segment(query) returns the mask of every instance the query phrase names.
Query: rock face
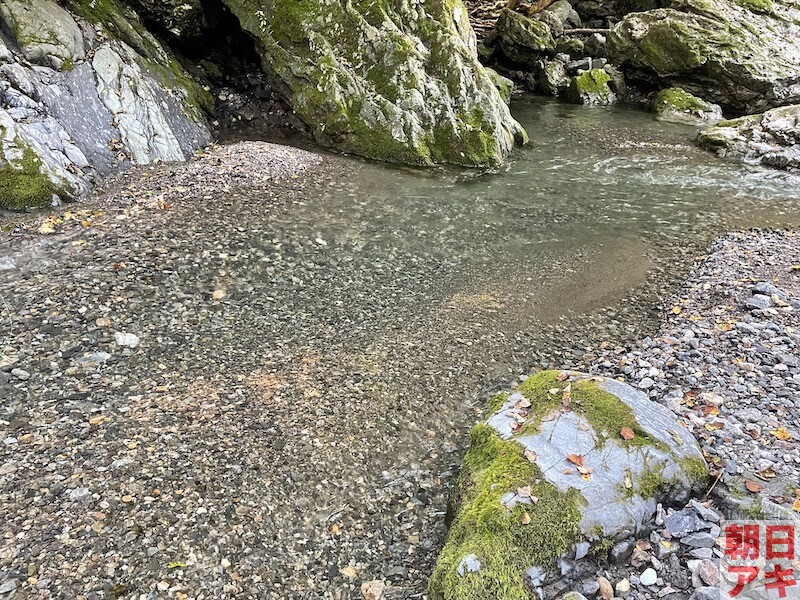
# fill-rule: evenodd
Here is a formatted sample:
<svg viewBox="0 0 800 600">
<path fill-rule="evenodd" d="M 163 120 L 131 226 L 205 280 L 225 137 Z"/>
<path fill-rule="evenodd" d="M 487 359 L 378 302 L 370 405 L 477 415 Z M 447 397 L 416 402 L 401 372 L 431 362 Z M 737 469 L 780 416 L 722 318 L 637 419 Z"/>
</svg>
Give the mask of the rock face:
<svg viewBox="0 0 800 600">
<path fill-rule="evenodd" d="M 523 128 L 512 118 L 490 76 L 477 60 L 477 43 L 461 0 L 427 0 L 423 2 L 378 2 L 361 0 L 345 3 L 331 1 L 301 2 L 294 0 L 225 0 L 246 31 L 256 40 L 265 70 L 282 85 L 292 107 L 320 143 L 372 158 L 401 163 L 426 164 L 445 162 L 467 165 L 485 165 L 501 163 L 516 143 L 526 140 Z"/>
<path fill-rule="evenodd" d="M 111 2 L 102 2 L 103 12 L 89 10 L 90 3 L 74 5 L 85 10 L 84 19 L 97 25 L 79 27 L 79 18 L 49 0 L 14 0 L 3 3 L 0 15 L 15 39 L 0 37 L 0 103 L 0 190 L 0 207 L 16 209 L 49 204 L 54 200 L 71 198 L 86 194 L 97 179 L 132 164 L 143 164 L 158 160 L 183 160 L 210 141 L 203 108 L 207 93 L 185 73 L 174 57 L 142 27 L 132 12 L 124 12 Z"/>
<path fill-rule="evenodd" d="M 719 106 L 705 101 L 679 88 L 669 88 L 659 92 L 653 100 L 652 109 L 660 120 L 699 122 L 718 121 L 722 119 L 722 112 Z"/>
<path fill-rule="evenodd" d="M 452 524 L 428 589 L 430 599 L 534 598 L 537 590 L 549 598 L 547 586 L 580 570 L 574 564 L 588 554 L 601 552 L 647 528 L 659 502 L 685 503 L 693 489 L 703 485 L 707 476 L 706 464 L 693 437 L 679 424 L 671 412 L 624 383 L 573 372 L 546 371 L 531 377 L 514 392 L 495 397 L 492 416 L 474 428 L 451 510 Z"/>
<path fill-rule="evenodd" d="M 720 156 L 738 156 L 749 162 L 759 163 L 769 166 L 787 169 L 800 169 L 800 106 L 788 106 L 770 110 L 764 113 L 721 122 L 701 133 L 698 140 L 701 147 L 717 152 Z"/>
<path fill-rule="evenodd" d="M 723 0 L 675 0 L 670 7 L 629 14 L 613 29 L 608 38 L 608 57 L 632 79 L 652 84 L 679 86 L 689 92 L 721 105 L 724 109 L 738 114 L 758 112 L 771 107 L 800 102 L 800 47 L 797 42 L 799 32 L 800 11 L 795 4 L 781 0 L 750 0 L 739 2 Z"/>
</svg>

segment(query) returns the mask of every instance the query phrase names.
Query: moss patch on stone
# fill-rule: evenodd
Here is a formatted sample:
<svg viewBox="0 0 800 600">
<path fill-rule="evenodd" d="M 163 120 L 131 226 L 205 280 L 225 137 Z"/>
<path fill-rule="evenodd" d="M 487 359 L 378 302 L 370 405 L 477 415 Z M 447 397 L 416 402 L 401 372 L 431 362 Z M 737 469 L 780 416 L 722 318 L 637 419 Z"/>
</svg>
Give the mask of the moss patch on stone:
<svg viewBox="0 0 800 600">
<path fill-rule="evenodd" d="M 660 91 L 653 100 L 653 111 L 659 114 L 670 111 L 690 113 L 694 114 L 701 113 L 709 110 L 710 106 L 704 101 L 680 88 L 669 88 Z"/>
<path fill-rule="evenodd" d="M 479 423 L 470 434 L 470 446 L 458 483 L 459 507 L 429 585 L 428 593 L 431 600 L 474 600 L 495 597 L 511 600 L 528 600 L 529 596 L 523 574 L 530 566 L 550 564 L 570 548 L 580 537 L 580 507 L 583 500 L 577 489 L 562 492 L 544 479 L 538 467 L 524 457 L 522 446 L 515 442 L 502 440 L 491 427 Z M 531 485 L 532 495 L 539 499 L 535 505 L 517 504 L 511 511 L 501 504 L 500 499 L 506 493 L 527 485 Z M 457 569 L 462 559 L 469 554 L 475 554 L 482 565 L 479 571 L 459 576 Z"/>
<path fill-rule="evenodd" d="M 0 169 L 0 208 L 11 210 L 22 210 L 26 208 L 47 206 L 51 203 L 53 194 L 57 193 L 57 187 L 46 175 L 41 172 L 41 161 L 32 149 L 22 145 L 22 158 L 18 161 L 3 165 Z"/>
<path fill-rule="evenodd" d="M 519 386 L 519 391 L 531 401 L 531 406 L 523 432 L 530 427 L 538 431 L 543 419 L 555 411 L 563 410 L 565 389 L 569 386 L 569 405 L 572 411 L 582 415 L 597 434 L 601 445 L 609 438 L 615 437 L 619 443 L 625 446 L 659 446 L 658 442 L 639 425 L 630 407 L 614 395 L 603 389 L 600 380 L 589 379 L 559 381 L 559 371 L 550 370 L 538 373 L 530 377 Z M 618 434 L 623 427 L 631 428 L 635 436 L 630 440 L 625 440 Z"/>
</svg>

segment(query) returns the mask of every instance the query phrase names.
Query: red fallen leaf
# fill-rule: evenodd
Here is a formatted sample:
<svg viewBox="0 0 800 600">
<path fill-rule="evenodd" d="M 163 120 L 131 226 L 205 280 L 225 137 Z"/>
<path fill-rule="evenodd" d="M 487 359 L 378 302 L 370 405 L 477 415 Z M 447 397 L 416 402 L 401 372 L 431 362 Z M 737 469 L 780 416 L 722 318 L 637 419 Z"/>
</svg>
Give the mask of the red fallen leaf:
<svg viewBox="0 0 800 600">
<path fill-rule="evenodd" d="M 569 378 L 569 374 L 566 372 L 560 372 L 556 377 L 556 381 L 557 381 L 561 382 L 566 380 Z"/>
<path fill-rule="evenodd" d="M 634 439 L 635 435 L 635 434 L 631 428 L 627 427 L 623 427 L 620 431 L 620 436 L 625 440 L 630 440 Z"/>
<path fill-rule="evenodd" d="M 582 466 L 584 465 L 584 461 L 583 456 L 574 454 L 568 454 L 566 458 L 570 462 L 578 466 Z"/>
<path fill-rule="evenodd" d="M 761 491 L 763 489 L 761 485 L 754 481 L 748 481 L 744 483 L 747 490 L 753 493 L 757 493 Z"/>
</svg>

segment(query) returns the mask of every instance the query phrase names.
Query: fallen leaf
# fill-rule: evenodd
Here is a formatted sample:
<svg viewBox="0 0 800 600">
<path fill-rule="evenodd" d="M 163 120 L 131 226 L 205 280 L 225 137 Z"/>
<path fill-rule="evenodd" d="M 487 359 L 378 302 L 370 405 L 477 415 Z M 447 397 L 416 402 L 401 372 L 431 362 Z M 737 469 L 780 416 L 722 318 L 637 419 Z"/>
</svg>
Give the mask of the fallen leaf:
<svg viewBox="0 0 800 600">
<path fill-rule="evenodd" d="M 566 475 L 570 475 L 574 473 L 574 470 L 569 468 L 563 470 L 562 473 Z"/>
<path fill-rule="evenodd" d="M 587 425 L 582 423 L 582 424 L 579 425 L 579 429 L 582 431 L 587 431 L 591 428 Z"/>
<path fill-rule="evenodd" d="M 535 463 L 538 457 L 536 453 L 532 450 L 529 449 L 525 451 L 524 455 L 527 460 L 532 463 Z"/>
<path fill-rule="evenodd" d="M 591 478 L 591 474 L 589 473 L 582 473 L 580 476 L 582 480 L 589 481 Z"/>
<path fill-rule="evenodd" d="M 186 566 L 186 564 L 182 562 L 172 562 L 167 565 L 167 568 L 170 569 L 182 568 Z"/>
<path fill-rule="evenodd" d="M 795 500 L 792 505 L 792 509 L 797 512 L 800 512 L 800 498 L 799 498 Z"/>
<path fill-rule="evenodd" d="M 108 416 L 104 415 L 97 415 L 99 416 L 92 417 L 89 421 L 90 425 L 97 426 L 105 422 L 110 420 Z"/>
<path fill-rule="evenodd" d="M 556 381 L 562 382 L 567 380 L 569 378 L 569 374 L 566 372 L 561 371 L 556 377 Z"/>
<path fill-rule="evenodd" d="M 340 526 L 336 523 L 334 523 L 331 527 L 331 532 L 334 534 L 338 534 L 340 530 Z"/>
<path fill-rule="evenodd" d="M 523 487 L 517 488 L 516 492 L 518 496 L 525 498 L 530 498 L 532 493 L 531 487 L 529 486 L 525 486 Z"/>
<path fill-rule="evenodd" d="M 522 513 L 521 522 L 522 525 L 526 525 L 530 524 L 531 520 L 531 519 L 530 515 L 526 512 Z"/>
<path fill-rule="evenodd" d="M 624 485 L 626 489 L 632 489 L 633 485 L 632 480 L 630 473 L 627 473 L 624 479 Z"/>
<path fill-rule="evenodd" d="M 579 466 L 583 466 L 584 464 L 584 460 L 582 456 L 580 455 L 572 454 L 568 454 L 566 458 L 570 462 L 574 464 Z"/>
<path fill-rule="evenodd" d="M 672 310 L 672 314 L 678 315 L 681 314 L 682 310 L 681 307 L 677 306 L 674 306 Z"/>
<path fill-rule="evenodd" d="M 580 474 L 585 475 L 589 475 L 593 473 L 593 469 L 590 468 L 590 467 L 580 466 L 577 469 Z"/>
<path fill-rule="evenodd" d="M 791 433 L 784 427 L 779 427 L 778 429 L 770 432 L 773 436 L 782 441 L 788 441 L 792 439 Z"/>
<path fill-rule="evenodd" d="M 629 427 L 623 427 L 620 431 L 620 436 L 625 440 L 630 440 L 634 439 L 635 435 L 634 431 Z"/>
<path fill-rule="evenodd" d="M 764 480 L 770 480 L 777 477 L 777 473 L 771 468 L 767 468 L 760 471 L 756 472 L 756 476 Z"/>
<path fill-rule="evenodd" d="M 757 493 L 761 491 L 763 489 L 761 485 L 754 481 L 748 481 L 744 483 L 747 490 L 753 493 Z"/>
<path fill-rule="evenodd" d="M 561 388 L 550 388 L 547 392 L 551 395 L 557 395 L 560 391 L 561 393 Z"/>
</svg>

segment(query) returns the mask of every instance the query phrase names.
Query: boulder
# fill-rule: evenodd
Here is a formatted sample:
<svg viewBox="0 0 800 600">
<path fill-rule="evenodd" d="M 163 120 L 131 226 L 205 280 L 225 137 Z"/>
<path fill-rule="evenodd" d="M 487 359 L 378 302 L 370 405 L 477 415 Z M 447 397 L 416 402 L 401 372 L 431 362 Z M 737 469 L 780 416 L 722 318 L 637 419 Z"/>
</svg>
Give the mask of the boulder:
<svg viewBox="0 0 800 600">
<path fill-rule="evenodd" d="M 80 29 L 70 13 L 51 0 L 4 0 L 0 5 L 0 17 L 10 31 L 26 59 L 33 63 L 53 67 L 59 69 L 63 67 L 70 68 L 75 62 L 85 57 L 84 40 Z"/>
<path fill-rule="evenodd" d="M 487 67 L 486 70 L 489 76 L 506 104 L 510 103 L 515 86 L 514 82 L 510 79 L 500 74 L 493 69 Z"/>
<path fill-rule="evenodd" d="M 569 86 L 568 97 L 571 102 L 592 106 L 597 105 L 606 105 L 615 104 L 617 97 L 609 84 L 612 80 L 608 73 L 602 69 L 594 68 L 572 78 Z"/>
<path fill-rule="evenodd" d="M 707 468 L 696 441 L 668 409 L 649 400 L 643 393 L 621 382 L 575 372 L 544 371 L 527 379 L 512 393 L 499 394 L 492 402 L 492 412 L 488 419 L 474 428 L 449 513 L 452 520 L 445 544 L 429 584 L 428 597 L 434 600 L 555 597 L 547 591 L 572 584 L 570 573 L 581 573 L 581 568 L 562 570 L 558 566 L 593 553 L 603 553 L 616 542 L 647 531 L 656 513 L 657 503 L 680 504 L 707 483 Z M 471 570 L 458 568 L 467 559 L 478 568 Z M 557 581 L 560 585 L 536 591 Z"/>
<path fill-rule="evenodd" d="M 608 54 L 613 63 L 621 67 L 628 77 L 645 83 L 676 86 L 720 105 L 726 110 L 736 113 L 754 113 L 776 106 L 800 102 L 800 47 L 797 43 L 797 23 L 800 19 L 800 8 L 787 0 L 752 0 L 737 2 L 726 0 L 675 0 L 670 7 L 629 14 L 613 28 L 608 38 Z"/>
<path fill-rule="evenodd" d="M 740 157 L 749 162 L 785 169 L 800 169 L 800 106 L 796 105 L 773 109 L 761 114 L 747 116 L 732 120 L 723 121 L 700 133 L 698 140 L 699 145 L 722 156 L 733 156 Z"/>
<path fill-rule="evenodd" d="M 558 0 L 541 12 L 553 15 L 561 24 L 564 29 L 576 28 L 580 28 L 582 24 L 580 17 L 568 0 Z"/>
<path fill-rule="evenodd" d="M 505 8 L 498 18 L 495 30 L 496 34 L 496 42 L 499 48 L 506 57 L 513 62 L 525 65 L 535 64 L 546 54 L 555 52 L 555 42 L 549 25 L 541 20 L 530 18 Z"/>
<path fill-rule="evenodd" d="M 508 108 L 484 67 L 478 62 L 476 38 L 461 0 L 440 0 L 385 2 L 299 2 L 295 0 L 224 0 L 226 4 L 255 41 L 266 72 L 279 83 L 296 114 L 307 124 L 318 143 L 345 151 L 388 162 L 417 164 L 454 163 L 473 166 L 501 164 L 517 142 L 526 141 L 525 131 L 511 116 Z"/>
<path fill-rule="evenodd" d="M 564 63 L 556 60 L 552 60 L 545 63 L 545 64 L 539 79 L 539 86 L 543 92 L 552 96 L 559 96 L 565 94 L 568 90 L 570 86 L 571 80 L 567 75 Z"/>
<path fill-rule="evenodd" d="M 722 119 L 722 112 L 719 105 L 709 103 L 679 88 L 670 88 L 661 91 L 656 95 L 652 103 L 652 110 L 660 120 L 699 122 L 718 121 Z"/>
</svg>

